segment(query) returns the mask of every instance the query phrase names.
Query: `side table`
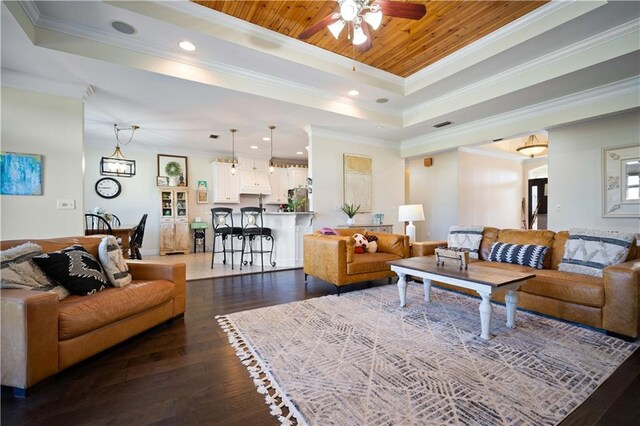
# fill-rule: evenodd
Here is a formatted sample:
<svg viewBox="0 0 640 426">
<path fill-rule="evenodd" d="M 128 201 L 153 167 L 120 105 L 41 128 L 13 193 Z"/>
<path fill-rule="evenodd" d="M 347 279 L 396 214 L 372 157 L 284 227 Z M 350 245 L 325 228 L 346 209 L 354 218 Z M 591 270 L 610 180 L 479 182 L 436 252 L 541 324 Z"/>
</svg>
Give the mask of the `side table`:
<svg viewBox="0 0 640 426">
<path fill-rule="evenodd" d="M 410 257 L 416 257 L 434 255 L 435 253 L 435 248 L 447 245 L 447 241 L 423 241 L 419 242 L 415 242 L 410 244 Z"/>
<path fill-rule="evenodd" d="M 206 253 L 206 230 L 208 227 L 208 223 L 204 222 L 193 222 L 189 225 L 193 231 L 193 237 L 194 243 L 193 252 L 196 253 L 197 251 L 197 247 L 202 247 L 202 251 Z"/>
</svg>

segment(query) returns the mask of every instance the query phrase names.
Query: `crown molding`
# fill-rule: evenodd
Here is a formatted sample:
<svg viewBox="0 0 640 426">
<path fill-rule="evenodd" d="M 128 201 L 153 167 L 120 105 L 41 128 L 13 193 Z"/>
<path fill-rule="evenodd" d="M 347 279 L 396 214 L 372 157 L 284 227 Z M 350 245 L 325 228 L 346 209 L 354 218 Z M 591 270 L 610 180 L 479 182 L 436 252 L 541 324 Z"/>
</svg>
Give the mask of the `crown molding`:
<svg viewBox="0 0 640 426">
<path fill-rule="evenodd" d="M 445 95 L 405 110 L 404 115 L 404 126 L 414 125 L 435 117 L 444 115 L 452 110 L 456 110 L 495 98 L 575 71 L 637 50 L 637 41 L 640 37 L 640 20 L 636 19 L 545 55 L 449 93 Z"/>
<path fill-rule="evenodd" d="M 323 109 L 342 114 L 379 121 L 391 125 L 399 126 L 403 120 L 401 114 L 389 108 L 377 104 L 373 105 L 348 98 L 332 96 L 325 91 L 306 85 L 271 76 L 251 70 L 196 56 L 180 54 L 177 50 L 173 52 L 161 47 L 132 38 L 90 27 L 74 24 L 39 14 L 35 23 L 37 29 L 44 29 L 57 33 L 129 50 L 143 54 L 208 70 L 219 76 L 225 76 L 229 79 L 216 79 L 217 86 L 256 95 L 268 97 L 309 107 Z M 48 47 L 46 43 L 46 34 L 41 32 L 36 45 Z M 95 58 L 105 60 L 96 53 L 99 49 L 92 49 Z M 64 43 L 65 46 L 78 46 L 72 43 Z M 68 53 L 83 54 L 68 49 Z"/>
<path fill-rule="evenodd" d="M 637 95 L 640 91 L 640 75 L 623 80 L 512 111 L 483 119 L 434 134 L 408 139 L 401 142 L 401 156 L 407 157 L 442 151 L 460 146 L 471 145 L 509 134 L 525 133 L 530 129 L 548 128 L 566 123 L 593 118 L 603 115 L 626 110 L 632 108 L 640 107 L 640 99 Z"/>
<path fill-rule="evenodd" d="M 420 71 L 416 72 L 405 80 L 405 94 L 407 95 L 423 89 L 456 73 L 517 45 L 542 33 L 565 23 L 606 4 L 607 0 L 588 1 L 571 0 L 567 1 L 552 1 L 457 51 Z"/>
<path fill-rule="evenodd" d="M 363 136 L 338 132 L 320 127 L 311 125 L 308 125 L 303 128 L 308 134 L 310 139 L 313 139 L 313 143 L 317 142 L 317 138 L 325 138 L 346 143 L 347 144 L 359 144 L 391 149 L 400 149 L 400 144 L 399 142 L 367 137 Z"/>
<path fill-rule="evenodd" d="M 488 157 L 510 160 L 515 161 L 522 163 L 527 159 L 520 154 L 505 152 L 507 151 L 500 151 L 483 149 L 476 147 L 459 147 L 457 151 L 465 152 L 477 155 Z"/>
<path fill-rule="evenodd" d="M 9 69 L 2 69 L 1 73 L 2 79 L 2 86 L 23 90 L 77 99 L 85 101 L 94 93 L 93 86 L 81 83 L 68 83 L 46 78 L 39 75 L 25 73 Z"/>
</svg>

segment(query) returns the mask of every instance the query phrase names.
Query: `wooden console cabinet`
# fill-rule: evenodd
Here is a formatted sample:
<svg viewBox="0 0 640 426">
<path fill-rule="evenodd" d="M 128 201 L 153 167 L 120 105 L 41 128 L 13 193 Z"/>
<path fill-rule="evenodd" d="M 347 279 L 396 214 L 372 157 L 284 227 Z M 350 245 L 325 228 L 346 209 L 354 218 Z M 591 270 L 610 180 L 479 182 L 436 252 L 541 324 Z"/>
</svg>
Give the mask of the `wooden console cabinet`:
<svg viewBox="0 0 640 426">
<path fill-rule="evenodd" d="M 185 188 L 176 189 L 172 188 L 162 188 L 160 192 L 161 203 L 160 228 L 160 254 L 163 255 L 170 253 L 181 253 L 185 254 L 189 253 L 190 238 L 189 240 L 190 230 L 188 216 L 188 190 Z"/>
</svg>

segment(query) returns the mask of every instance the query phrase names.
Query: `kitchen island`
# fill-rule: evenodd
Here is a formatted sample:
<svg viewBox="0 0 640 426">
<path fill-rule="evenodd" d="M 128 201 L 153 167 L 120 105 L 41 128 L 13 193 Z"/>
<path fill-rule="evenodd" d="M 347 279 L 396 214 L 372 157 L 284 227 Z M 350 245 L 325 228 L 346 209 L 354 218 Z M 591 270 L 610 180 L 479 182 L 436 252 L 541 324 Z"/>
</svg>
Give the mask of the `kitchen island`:
<svg viewBox="0 0 640 426">
<path fill-rule="evenodd" d="M 303 238 L 304 234 L 313 232 L 312 225 L 314 212 L 263 212 L 264 226 L 272 229 L 272 233 L 275 241 L 273 259 L 278 267 L 302 267 L 303 259 Z M 241 227 L 240 212 L 234 212 L 233 215 L 234 226 Z M 234 242 L 234 248 L 241 249 L 241 244 L 236 239 Z M 216 263 L 222 263 L 222 255 L 216 255 Z M 265 272 L 269 261 L 268 254 L 265 254 Z M 269 248 L 270 242 L 264 240 L 265 249 Z M 239 262 L 240 255 L 237 252 L 235 258 L 236 263 Z M 260 263 L 260 259 L 254 255 L 254 262 Z M 245 260 L 248 260 L 249 256 L 245 256 Z M 217 244 L 221 241 L 218 239 Z"/>
</svg>

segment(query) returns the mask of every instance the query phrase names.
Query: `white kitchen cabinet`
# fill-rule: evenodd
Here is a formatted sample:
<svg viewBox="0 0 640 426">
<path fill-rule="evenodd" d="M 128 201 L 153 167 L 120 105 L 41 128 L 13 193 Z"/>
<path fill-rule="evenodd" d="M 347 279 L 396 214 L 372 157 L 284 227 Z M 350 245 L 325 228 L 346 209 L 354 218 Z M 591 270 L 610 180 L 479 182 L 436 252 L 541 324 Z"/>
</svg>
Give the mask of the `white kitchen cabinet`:
<svg viewBox="0 0 640 426">
<path fill-rule="evenodd" d="M 274 173 L 269 175 L 269 180 L 271 187 L 271 195 L 266 197 L 264 203 L 267 204 L 286 204 L 288 201 L 288 172 L 286 168 L 275 168 Z"/>
<path fill-rule="evenodd" d="M 240 203 L 239 190 L 239 172 L 234 175 L 231 174 L 231 163 L 212 162 L 213 180 L 213 203 Z"/>
<path fill-rule="evenodd" d="M 238 162 L 239 192 L 242 194 L 261 194 L 268 195 L 272 193 L 272 191 L 268 175 L 268 160 L 264 160 L 247 158 L 239 158 Z"/>
<path fill-rule="evenodd" d="M 188 198 L 188 193 L 187 189 L 161 188 L 160 193 L 161 204 L 160 231 L 160 254 L 164 255 L 168 253 L 189 253 L 189 245 Z"/>
<path fill-rule="evenodd" d="M 303 187 L 307 187 L 308 168 L 291 167 L 287 169 L 288 173 L 288 189 L 292 189 L 299 186 Z"/>
</svg>

